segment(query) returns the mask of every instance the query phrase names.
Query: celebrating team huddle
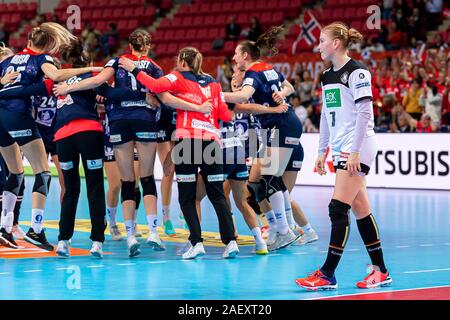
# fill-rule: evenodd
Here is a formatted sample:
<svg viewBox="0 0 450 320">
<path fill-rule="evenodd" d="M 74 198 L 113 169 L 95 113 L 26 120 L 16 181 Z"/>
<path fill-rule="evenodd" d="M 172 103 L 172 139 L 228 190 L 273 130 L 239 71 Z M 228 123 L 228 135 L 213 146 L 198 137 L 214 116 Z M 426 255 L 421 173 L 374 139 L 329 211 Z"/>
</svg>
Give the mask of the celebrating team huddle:
<svg viewBox="0 0 450 320">
<path fill-rule="evenodd" d="M 130 53 L 110 60 L 103 68 L 91 67 L 80 41 L 57 23 L 45 23 L 30 32 L 27 49 L 15 54 L 7 48 L 0 48 L 0 132 L 2 207 L 0 237 L 0 245 L 18 249 L 15 239 L 22 239 L 47 251 L 55 250 L 46 237 L 44 228 L 45 208 L 51 177 L 47 158 L 50 153 L 58 170 L 61 189 L 61 207 L 56 255 L 69 258 L 81 182 L 79 170 L 80 158 L 84 169 L 91 224 L 92 256 L 102 257 L 107 225 L 113 240 L 120 240 L 122 235 L 117 225 L 116 213 L 120 194 L 129 257 L 138 256 L 142 251 L 137 228 L 137 210 L 142 200 L 150 232 L 146 242 L 154 250 L 166 250 L 158 233 L 157 200 L 161 195 L 164 232 L 169 236 L 176 233 L 170 212 L 173 180 L 176 176 L 181 217 L 189 230 L 189 240 L 180 253 L 182 260 L 195 259 L 206 254 L 202 236 L 200 202 L 207 195 L 217 215 L 221 241 L 225 246 L 223 259 L 233 259 L 240 253 L 230 200 L 230 192 L 255 240 L 255 254 L 264 255 L 297 243 L 303 245 L 319 239 L 298 203 L 290 195 L 300 171 L 304 153 L 300 140 L 303 131 L 302 124 L 285 98 L 295 92 L 289 81 L 263 58 L 277 54 L 275 46 L 282 27 L 272 27 L 255 41 L 243 41 L 236 46 L 233 59 L 235 63 L 231 92 L 222 92 L 219 82 L 202 71 L 202 55 L 195 47 L 180 48 L 174 71 L 167 74 L 148 56 L 151 47 L 150 36 L 145 30 L 136 30 L 129 35 Z M 332 65 L 321 76 L 323 109 L 321 120 L 319 153 L 316 164 L 318 174 L 323 175 L 326 150 L 330 146 L 336 171 L 336 183 L 329 209 L 332 229 L 328 254 L 324 266 L 308 277 L 295 280 L 299 286 L 312 290 L 338 288 L 334 272 L 344 251 L 350 228 L 349 209 L 356 214 L 358 228 L 374 266 L 373 271 L 356 286 L 366 288 L 389 285 L 392 281 L 384 263 L 379 234 L 368 200 L 365 179 L 376 156 L 376 139 L 373 127 L 371 76 L 367 68 L 347 55 L 348 46 L 363 39 L 359 32 L 340 23 L 333 23 L 322 30 L 319 48 L 322 59 L 331 61 Z M 24 171 L 22 155 L 30 162 L 34 176 L 31 225 L 26 234 L 19 226 L 20 203 L 24 193 Z M 164 174 L 159 191 L 154 176 L 156 153 L 162 163 Z M 55 55 L 71 68 L 62 68 Z M 104 172 L 107 178 L 108 190 L 105 195 Z"/>
</svg>

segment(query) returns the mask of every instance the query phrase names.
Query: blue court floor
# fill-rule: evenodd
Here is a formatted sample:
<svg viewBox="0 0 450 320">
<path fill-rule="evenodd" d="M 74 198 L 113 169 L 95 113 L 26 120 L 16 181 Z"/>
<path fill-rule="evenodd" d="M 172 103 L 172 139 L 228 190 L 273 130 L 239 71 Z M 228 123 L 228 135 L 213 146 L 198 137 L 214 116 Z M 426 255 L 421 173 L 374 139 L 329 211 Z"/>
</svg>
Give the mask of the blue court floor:
<svg viewBox="0 0 450 320">
<path fill-rule="evenodd" d="M 222 247 L 206 246 L 207 255 L 200 261 L 182 261 L 175 252 L 185 244 L 179 238 L 166 242 L 167 251 L 155 252 L 145 246 L 145 238 L 141 238 L 143 253 L 134 259 L 128 258 L 125 241 L 112 242 L 108 234 L 103 251 L 111 252 L 101 260 L 88 256 L 74 256 L 68 259 L 53 257 L 31 258 L 4 258 L 15 254 L 3 248 L 0 254 L 0 299 L 212 299 L 286 299 L 293 300 L 318 298 L 363 293 L 355 287 L 355 283 L 366 275 L 366 268 L 370 261 L 358 232 L 353 218 L 350 238 L 336 275 L 340 290 L 329 292 L 309 292 L 295 286 L 294 279 L 318 268 L 325 259 L 330 229 L 327 207 L 333 189 L 321 187 L 297 186 L 291 195 L 298 201 L 320 237 L 320 241 L 304 246 L 293 246 L 267 256 L 256 256 L 252 253 L 253 245 L 240 246 L 241 254 L 235 260 L 221 260 Z M 393 286 L 389 288 L 377 289 L 378 292 L 396 290 L 450 286 L 450 192 L 436 191 L 369 189 L 369 195 L 381 235 L 386 262 L 394 281 Z M 46 232 L 50 242 L 57 244 L 57 223 L 59 212 L 59 188 L 56 178 L 52 183 L 45 219 L 50 222 Z M 203 231 L 218 232 L 217 219 L 207 199 L 202 203 L 203 213 Z M 26 178 L 27 188 L 21 217 L 22 227 L 26 232 L 29 223 L 31 208 L 30 194 L 32 179 Z M 89 232 L 76 232 L 72 241 L 72 247 L 90 250 Z M 78 208 L 78 219 L 88 219 L 88 215 L 85 186 L 84 185 Z M 246 236 L 250 233 L 238 211 L 234 207 L 239 235 Z M 172 206 L 172 217 L 176 228 L 182 228 L 177 216 L 180 209 L 175 200 Z M 142 207 L 139 216 L 140 229 L 145 231 L 146 218 Z M 176 186 L 172 199 L 177 199 Z"/>
</svg>

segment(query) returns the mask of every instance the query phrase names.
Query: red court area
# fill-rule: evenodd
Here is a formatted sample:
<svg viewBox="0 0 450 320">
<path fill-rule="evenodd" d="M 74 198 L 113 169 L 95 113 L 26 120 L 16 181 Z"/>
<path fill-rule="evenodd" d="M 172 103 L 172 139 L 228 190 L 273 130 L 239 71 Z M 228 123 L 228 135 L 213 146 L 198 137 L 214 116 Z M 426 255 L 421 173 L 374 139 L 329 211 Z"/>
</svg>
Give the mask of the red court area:
<svg viewBox="0 0 450 320">
<path fill-rule="evenodd" d="M 352 295 L 348 295 L 328 298 L 320 299 L 321 300 L 450 300 L 450 285 L 445 287 L 428 288 L 420 289 L 412 289 L 395 291 L 385 292 L 375 292 Z"/>
</svg>

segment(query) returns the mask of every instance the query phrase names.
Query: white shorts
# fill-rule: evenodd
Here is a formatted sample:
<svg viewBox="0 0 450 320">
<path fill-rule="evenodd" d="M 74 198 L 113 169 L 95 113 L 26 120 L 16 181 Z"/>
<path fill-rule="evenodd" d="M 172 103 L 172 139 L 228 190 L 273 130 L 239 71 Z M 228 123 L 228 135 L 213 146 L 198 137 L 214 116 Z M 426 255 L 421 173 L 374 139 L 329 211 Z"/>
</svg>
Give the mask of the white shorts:
<svg viewBox="0 0 450 320">
<path fill-rule="evenodd" d="M 362 144 L 362 148 L 360 154 L 361 172 L 367 175 L 376 157 L 378 149 L 377 146 L 377 139 L 375 135 L 365 138 Z M 335 169 L 344 169 L 344 166 L 350 154 L 350 150 L 351 146 L 345 146 L 346 150 L 342 150 L 339 152 L 333 152 L 333 162 Z"/>
</svg>

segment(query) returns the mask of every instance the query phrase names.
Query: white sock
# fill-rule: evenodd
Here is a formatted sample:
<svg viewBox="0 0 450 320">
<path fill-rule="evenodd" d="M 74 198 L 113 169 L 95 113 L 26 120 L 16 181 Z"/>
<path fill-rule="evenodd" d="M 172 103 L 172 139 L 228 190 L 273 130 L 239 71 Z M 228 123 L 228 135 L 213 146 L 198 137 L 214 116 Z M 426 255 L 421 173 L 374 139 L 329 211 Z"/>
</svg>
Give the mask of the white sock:
<svg viewBox="0 0 450 320">
<path fill-rule="evenodd" d="M 255 241 L 257 244 L 261 244 L 265 242 L 264 241 L 262 237 L 261 230 L 259 227 L 254 227 L 256 228 L 251 229 L 251 231 L 255 239 Z"/>
<path fill-rule="evenodd" d="M 163 222 L 168 221 L 166 220 L 170 220 L 170 205 L 168 206 L 163 205 L 162 207 L 163 217 Z"/>
<path fill-rule="evenodd" d="M 32 209 L 32 216 L 31 227 L 33 228 L 34 232 L 38 234 L 41 232 L 42 228 L 43 221 L 44 215 L 44 210 L 40 209 Z"/>
<path fill-rule="evenodd" d="M 7 212 L 14 212 L 15 202 L 16 204 L 17 199 L 17 195 L 8 191 L 3 191 L 2 200 L 2 212 L 6 211 Z"/>
<path fill-rule="evenodd" d="M 137 220 L 138 210 L 135 210 L 133 221 L 134 221 L 134 224 L 137 224 Z"/>
<path fill-rule="evenodd" d="M 132 220 L 125 220 L 125 224 L 127 237 L 134 236 L 134 221 Z"/>
<path fill-rule="evenodd" d="M 286 189 L 283 194 L 285 201 L 285 210 L 286 214 L 287 222 L 290 228 L 290 229 L 294 229 L 296 224 L 293 217 L 293 213 L 291 205 L 290 196 L 288 191 Z"/>
<path fill-rule="evenodd" d="M 285 208 L 285 200 L 282 191 L 277 191 L 269 197 L 269 200 L 271 204 L 273 210 L 275 214 L 275 219 L 277 226 L 277 231 L 282 234 L 286 234 L 289 230 L 289 226 L 287 222 Z"/>
<path fill-rule="evenodd" d="M 107 207 L 107 212 L 109 220 L 110 226 L 115 226 L 117 223 L 116 219 L 117 207 Z"/>
<path fill-rule="evenodd" d="M 14 218 L 14 213 L 12 212 L 8 212 L 4 211 L 2 212 L 1 221 L 1 225 L 0 227 L 6 231 L 7 233 L 11 233 L 12 231 L 13 224 Z"/>
<path fill-rule="evenodd" d="M 302 228 L 304 232 L 310 232 L 314 231 L 314 230 L 310 224 L 311 223 L 308 223 L 304 226 L 300 228 Z"/>
<path fill-rule="evenodd" d="M 275 215 L 273 210 L 270 211 L 265 213 L 264 214 L 269 224 L 270 230 L 277 232 L 277 226 L 275 218 Z"/>
<path fill-rule="evenodd" d="M 151 215 L 147 215 L 147 219 L 150 232 L 157 232 L 157 227 L 158 223 L 157 219 L 157 215 L 155 215 L 149 214 Z"/>
</svg>

